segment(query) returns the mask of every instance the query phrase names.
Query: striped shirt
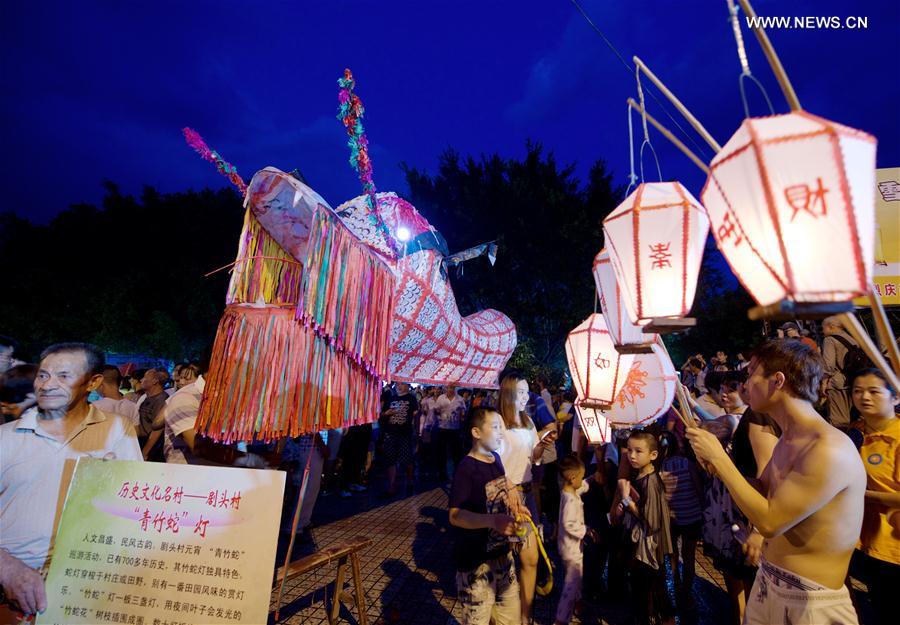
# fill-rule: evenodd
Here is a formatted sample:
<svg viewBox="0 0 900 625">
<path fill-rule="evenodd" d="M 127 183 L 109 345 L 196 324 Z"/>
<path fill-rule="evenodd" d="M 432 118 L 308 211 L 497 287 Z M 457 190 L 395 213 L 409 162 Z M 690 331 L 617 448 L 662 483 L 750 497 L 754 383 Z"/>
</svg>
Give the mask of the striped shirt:
<svg viewBox="0 0 900 625">
<path fill-rule="evenodd" d="M 660 473 L 662 479 L 665 486 L 665 494 L 669 507 L 673 523 L 680 525 L 686 525 L 702 521 L 701 503 L 698 492 L 691 475 L 690 461 L 683 456 L 674 456 L 664 460 Z"/>
<path fill-rule="evenodd" d="M 194 428 L 205 384 L 204 376 L 199 376 L 196 381 L 180 389 L 168 399 L 164 408 L 165 425 L 164 440 L 164 455 L 167 463 L 191 464 L 195 463 L 195 458 L 181 435 L 186 431 Z"/>
<path fill-rule="evenodd" d="M 41 428 L 38 407 L 27 410 L 20 419 L 0 426 L 0 547 L 32 568 L 40 569 L 47 563 L 52 552 L 52 540 L 77 459 L 82 457 L 103 458 L 113 457 L 118 460 L 143 460 L 133 426 L 125 417 L 105 413 L 91 405 L 85 418 L 64 443 L 45 433 Z"/>
</svg>

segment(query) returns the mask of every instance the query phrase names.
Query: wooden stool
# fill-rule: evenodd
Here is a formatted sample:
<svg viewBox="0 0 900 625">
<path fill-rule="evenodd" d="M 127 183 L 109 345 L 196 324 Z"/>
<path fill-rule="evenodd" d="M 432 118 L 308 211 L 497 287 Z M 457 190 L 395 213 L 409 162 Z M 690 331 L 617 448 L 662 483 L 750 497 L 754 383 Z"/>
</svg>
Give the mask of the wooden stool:
<svg viewBox="0 0 900 625">
<path fill-rule="evenodd" d="M 342 601 L 348 604 L 355 603 L 358 613 L 358 621 L 360 625 L 367 625 L 365 596 L 362 584 L 358 552 L 372 544 L 372 539 L 364 536 L 357 536 L 347 542 L 334 545 L 293 562 L 286 568 L 281 566 L 276 570 L 275 581 L 276 588 L 285 579 L 289 580 L 302 574 L 322 567 L 336 560 L 337 566 L 334 594 L 330 610 L 327 605 L 327 592 L 325 602 L 329 625 L 335 625 Z M 344 590 L 345 571 L 348 561 L 351 568 L 355 597 Z M 276 612 L 281 607 L 277 605 Z"/>
</svg>

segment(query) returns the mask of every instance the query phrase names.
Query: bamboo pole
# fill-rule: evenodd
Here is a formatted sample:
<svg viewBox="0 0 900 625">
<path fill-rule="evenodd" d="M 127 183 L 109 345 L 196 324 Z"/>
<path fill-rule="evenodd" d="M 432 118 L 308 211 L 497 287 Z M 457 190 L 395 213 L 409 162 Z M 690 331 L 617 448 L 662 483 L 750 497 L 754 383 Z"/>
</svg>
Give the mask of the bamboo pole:
<svg viewBox="0 0 900 625">
<path fill-rule="evenodd" d="M 900 381 L 897 376 L 885 360 L 881 353 L 853 313 L 845 313 L 839 316 L 844 326 L 875 365 L 885 376 L 890 383 L 895 388 L 900 388 Z"/>
<path fill-rule="evenodd" d="M 900 377 L 900 352 L 897 345 L 896 340 L 890 327 L 880 296 L 874 290 L 870 290 L 868 297 L 871 303 L 871 307 L 878 335 L 883 347 L 887 350 L 889 360 L 894 372 Z"/>
<path fill-rule="evenodd" d="M 650 115 L 646 113 L 642 107 L 636 102 L 632 98 L 628 98 L 627 102 L 629 106 L 645 117 L 653 126 L 680 150 L 691 160 L 705 173 L 709 176 L 709 167 L 701 160 L 688 148 L 667 129 Z"/>
<path fill-rule="evenodd" d="M 720 152 L 722 148 L 715 140 L 707 130 L 687 108 L 665 85 L 646 65 L 639 57 L 634 56 L 633 60 L 636 65 L 667 98 L 698 133 L 716 153 Z"/>
<path fill-rule="evenodd" d="M 779 58 L 766 33 L 757 23 L 750 28 L 755 34 L 786 99 L 792 111 L 802 110 L 799 100 Z M 738 0 L 747 17 L 755 21 L 756 15 L 748 0 Z"/>
</svg>

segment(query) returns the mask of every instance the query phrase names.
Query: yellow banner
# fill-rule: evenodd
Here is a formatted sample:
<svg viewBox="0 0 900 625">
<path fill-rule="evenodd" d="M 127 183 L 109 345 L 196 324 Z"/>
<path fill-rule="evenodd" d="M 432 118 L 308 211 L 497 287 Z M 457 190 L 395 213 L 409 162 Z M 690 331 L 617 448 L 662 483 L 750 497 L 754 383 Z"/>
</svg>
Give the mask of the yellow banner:
<svg viewBox="0 0 900 625">
<path fill-rule="evenodd" d="M 881 296 L 884 306 L 900 306 L 900 167 L 876 169 L 875 215 L 876 223 L 873 281 L 875 289 Z M 861 298 L 853 301 L 857 306 L 869 306 L 868 298 Z"/>
</svg>

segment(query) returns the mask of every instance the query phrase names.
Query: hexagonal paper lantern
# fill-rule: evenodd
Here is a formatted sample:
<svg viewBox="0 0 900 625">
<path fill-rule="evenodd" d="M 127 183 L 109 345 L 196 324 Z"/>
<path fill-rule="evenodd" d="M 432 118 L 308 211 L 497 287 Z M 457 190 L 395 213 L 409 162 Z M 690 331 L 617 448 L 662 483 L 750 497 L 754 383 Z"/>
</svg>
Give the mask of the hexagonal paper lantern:
<svg viewBox="0 0 900 625">
<path fill-rule="evenodd" d="M 649 350 L 656 334 L 644 334 L 641 326 L 632 322 L 628 315 L 625 305 L 623 293 L 618 284 L 607 249 L 603 248 L 595 258 L 593 264 L 593 274 L 596 287 L 599 294 L 600 304 L 610 332 L 619 351 L 625 353 L 629 352 L 636 353 Z"/>
<path fill-rule="evenodd" d="M 658 344 L 653 344 L 651 353 L 636 355 L 625 380 L 613 404 L 604 413 L 609 422 L 614 425 L 633 425 L 652 421 L 663 415 L 671 405 L 675 396 L 676 384 L 678 380 L 674 366 L 666 351 Z"/>
<path fill-rule="evenodd" d="M 710 174 L 701 196 L 709 214 L 715 240 L 739 280 L 762 307 L 785 299 L 801 302 L 842 302 L 868 291 L 873 263 L 875 170 L 876 138 L 799 110 L 785 115 L 747 119 L 710 164 Z"/>
<path fill-rule="evenodd" d="M 594 313 L 569 333 L 566 343 L 567 360 L 579 402 L 606 405 L 611 404 L 625 380 L 627 373 L 635 356 L 621 354 L 615 349 L 615 345 L 602 314 Z"/>
<path fill-rule="evenodd" d="M 575 407 L 579 424 L 582 431 L 590 444 L 602 444 L 611 440 L 612 436 L 611 427 L 609 422 L 603 412 L 599 409 L 583 407 L 576 402 Z"/>
<path fill-rule="evenodd" d="M 643 325 L 656 318 L 687 316 L 693 302 L 697 279 L 709 225 L 705 211 L 696 199 L 678 182 L 642 183 L 603 222 L 606 245 L 631 321 Z"/>
</svg>

